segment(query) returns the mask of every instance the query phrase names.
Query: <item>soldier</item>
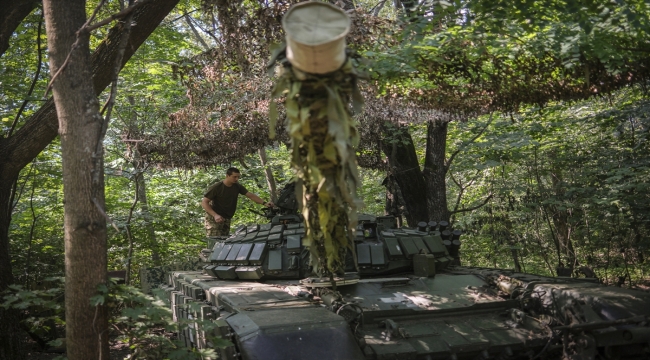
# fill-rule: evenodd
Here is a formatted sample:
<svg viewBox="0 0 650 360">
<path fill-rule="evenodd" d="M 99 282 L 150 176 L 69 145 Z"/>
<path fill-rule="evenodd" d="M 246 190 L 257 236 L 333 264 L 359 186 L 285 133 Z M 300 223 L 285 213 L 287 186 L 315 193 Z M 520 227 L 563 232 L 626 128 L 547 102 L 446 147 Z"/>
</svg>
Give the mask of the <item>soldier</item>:
<svg viewBox="0 0 650 360">
<path fill-rule="evenodd" d="M 236 210 L 238 195 L 240 194 L 244 195 L 256 203 L 270 207 L 275 205 L 271 202 L 266 202 L 257 195 L 248 191 L 243 185 L 238 183 L 242 173 L 236 168 L 232 167 L 227 170 L 225 179 L 211 185 L 205 193 L 202 202 L 202 206 L 206 213 L 205 222 L 206 232 L 206 236 L 228 236 L 231 219 Z"/>
</svg>

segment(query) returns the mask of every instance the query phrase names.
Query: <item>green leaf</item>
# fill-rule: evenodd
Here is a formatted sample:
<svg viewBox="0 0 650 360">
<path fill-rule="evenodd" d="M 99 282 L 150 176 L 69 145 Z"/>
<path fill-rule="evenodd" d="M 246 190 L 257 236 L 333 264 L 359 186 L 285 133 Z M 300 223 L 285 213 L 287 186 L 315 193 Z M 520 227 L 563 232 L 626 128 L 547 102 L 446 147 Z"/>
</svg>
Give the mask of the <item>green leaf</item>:
<svg viewBox="0 0 650 360">
<path fill-rule="evenodd" d="M 91 307 L 92 306 L 97 306 L 104 305 L 106 298 L 102 295 L 96 295 L 90 298 Z"/>
</svg>

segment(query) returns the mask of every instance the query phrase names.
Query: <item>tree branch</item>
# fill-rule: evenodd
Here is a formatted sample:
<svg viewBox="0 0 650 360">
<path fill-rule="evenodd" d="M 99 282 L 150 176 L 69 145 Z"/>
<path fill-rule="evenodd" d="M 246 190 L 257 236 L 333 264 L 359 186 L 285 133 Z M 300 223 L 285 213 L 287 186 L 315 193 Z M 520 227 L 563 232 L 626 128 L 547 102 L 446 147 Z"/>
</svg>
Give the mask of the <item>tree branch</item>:
<svg viewBox="0 0 650 360">
<path fill-rule="evenodd" d="M 47 87 L 43 97 L 47 98 L 51 89 L 52 89 L 54 82 L 56 79 L 62 72 L 67 66 L 72 55 L 76 49 L 80 44 L 80 37 L 77 37 L 76 41 L 72 44 L 70 51 L 67 56 L 65 60 L 61 66 L 52 77 Z"/>
<path fill-rule="evenodd" d="M 15 179 L 13 186 L 10 210 L 10 214 L 13 212 L 20 201 L 30 175 L 31 175 L 34 167 L 33 168 L 33 164 L 30 168 L 29 172 L 26 177 L 25 180 L 20 187 L 20 189 L 18 192 L 18 179 Z M 17 199 L 16 197 L 17 194 Z"/>
<path fill-rule="evenodd" d="M 141 0 L 134 4 L 119 12 L 112 15 L 107 18 L 92 25 L 86 25 L 79 30 L 80 32 L 82 31 L 91 32 L 98 28 L 99 28 L 112 22 L 119 19 L 131 14 L 135 9 L 139 7 L 152 1 L 153 0 Z"/>
<path fill-rule="evenodd" d="M 197 11 L 199 11 L 199 9 L 197 9 L 184 13 L 181 15 L 170 20 L 171 24 L 172 23 L 184 18 L 185 15 L 189 15 Z"/>
<path fill-rule="evenodd" d="M 108 216 L 96 198 L 92 198 L 91 200 L 94 204 L 98 210 L 113 227 L 118 233 L 120 232 L 119 228 L 115 222 Z"/>
<path fill-rule="evenodd" d="M 205 42 L 196 29 L 190 16 L 186 14 L 184 18 L 186 23 L 190 28 L 198 41 L 206 51 L 210 50 L 210 49 L 209 45 Z"/>
<path fill-rule="evenodd" d="M 99 136 L 94 154 L 93 179 L 94 183 L 99 183 L 101 173 L 100 168 L 102 166 L 103 154 L 103 140 L 105 137 L 110 119 L 117 91 L 117 82 L 119 73 L 121 68 L 122 60 L 127 45 L 131 30 L 131 26 L 133 17 L 133 13 L 129 13 L 126 18 L 115 61 L 112 76 L 112 82 L 110 94 L 107 103 L 107 109 L 106 113 Z M 134 8 L 136 6 L 131 6 L 125 10 Z"/>
<path fill-rule="evenodd" d="M 216 36 L 215 35 L 213 32 L 206 29 L 199 23 L 198 22 L 194 24 L 197 27 L 202 31 L 209 35 L 217 44 L 221 43 L 220 39 Z M 188 15 L 188 17 L 191 12 L 186 14 Z"/>
<path fill-rule="evenodd" d="M 372 13 L 373 16 L 378 16 L 379 13 L 383 8 L 387 0 L 383 0 L 379 2 L 368 11 L 368 13 Z"/>
<path fill-rule="evenodd" d="M 9 1 L 3 1 L 0 7 L 0 57 L 9 49 L 9 41 L 16 29 L 27 16 L 36 8 L 37 8 L 40 1 L 36 0 L 13 0 Z"/>
<path fill-rule="evenodd" d="M 454 183 L 459 189 L 458 196 L 457 194 L 456 202 L 454 206 L 454 210 L 449 213 L 452 214 L 456 211 L 457 211 L 465 189 L 459 181 L 457 181 L 452 173 L 449 173 L 451 178 Z"/>
<path fill-rule="evenodd" d="M 472 211 L 480 208 L 486 205 L 493 196 L 493 194 L 489 194 L 483 201 L 483 202 L 475 206 L 469 208 L 465 208 L 457 210 L 450 212 L 450 214 L 454 214 L 459 213 Z"/>
<path fill-rule="evenodd" d="M 468 146 L 477 140 L 485 131 L 491 123 L 493 120 L 493 114 L 495 113 L 490 113 L 490 116 L 488 121 L 481 131 L 476 135 L 469 141 L 465 143 L 456 150 L 445 163 L 445 167 L 447 172 L 455 157 Z"/>
<path fill-rule="evenodd" d="M 458 208 L 463 195 L 465 190 L 472 185 L 475 180 L 477 179 L 479 174 L 480 174 L 480 170 L 477 170 L 475 176 L 464 186 L 463 187 L 461 182 L 456 180 L 453 174 L 454 173 L 449 173 L 452 180 L 456 186 L 460 189 L 458 194 L 454 208 L 454 210 L 450 212 L 450 215 L 458 211 Z"/>
<path fill-rule="evenodd" d="M 32 175 L 32 189 L 29 202 L 32 218 L 32 222 L 30 228 L 29 235 L 29 239 L 26 258 L 24 269 L 24 278 L 23 282 L 25 285 L 29 285 L 29 273 L 31 261 L 32 246 L 34 238 L 35 227 L 38 220 L 43 214 L 36 215 L 34 204 L 34 196 L 36 187 L 35 184 L 35 175 Z"/>
<path fill-rule="evenodd" d="M 99 11 L 104 5 L 106 1 L 107 0 L 101 0 L 95 8 L 92 14 L 87 20 L 81 28 L 78 33 L 85 28 L 89 26 L 90 23 L 94 20 L 97 15 Z"/>
<path fill-rule="evenodd" d="M 43 21 L 43 12 L 41 12 L 41 16 L 39 22 L 37 33 L 37 45 L 38 63 L 36 71 L 29 90 L 26 97 L 21 106 L 14 120 L 7 136 L 10 137 L 15 129 L 16 126 L 21 115 L 29 101 L 39 77 L 42 66 L 42 54 L 41 37 Z"/>
<path fill-rule="evenodd" d="M 481 172 L 481 170 L 476 170 L 476 172 L 473 178 L 470 179 L 467 183 L 465 187 L 465 189 L 469 187 L 476 181 L 479 176 Z"/>
</svg>

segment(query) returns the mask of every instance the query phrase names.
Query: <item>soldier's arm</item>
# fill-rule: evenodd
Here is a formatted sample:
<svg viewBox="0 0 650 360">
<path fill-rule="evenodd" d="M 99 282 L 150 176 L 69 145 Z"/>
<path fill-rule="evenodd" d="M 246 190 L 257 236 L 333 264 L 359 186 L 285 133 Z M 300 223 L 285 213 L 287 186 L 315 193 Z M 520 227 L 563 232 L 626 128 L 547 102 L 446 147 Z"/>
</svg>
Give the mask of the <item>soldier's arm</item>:
<svg viewBox="0 0 650 360">
<path fill-rule="evenodd" d="M 211 200 L 205 197 L 202 200 L 201 205 L 206 212 L 212 217 L 213 217 L 216 222 L 220 222 L 222 219 L 222 217 L 214 211 L 210 205 Z"/>
<path fill-rule="evenodd" d="M 271 202 L 266 202 L 257 195 L 253 193 L 249 192 L 247 192 L 245 196 L 252 200 L 254 202 L 258 204 L 267 206 L 268 207 L 272 207 L 275 205 Z"/>
</svg>

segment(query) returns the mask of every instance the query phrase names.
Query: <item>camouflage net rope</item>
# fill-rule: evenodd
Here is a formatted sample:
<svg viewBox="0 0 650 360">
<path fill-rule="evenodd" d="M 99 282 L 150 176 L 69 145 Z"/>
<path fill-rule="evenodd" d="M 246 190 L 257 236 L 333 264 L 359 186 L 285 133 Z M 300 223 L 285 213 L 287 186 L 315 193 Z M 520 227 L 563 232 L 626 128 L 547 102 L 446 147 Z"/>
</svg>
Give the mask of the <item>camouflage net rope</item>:
<svg viewBox="0 0 650 360">
<path fill-rule="evenodd" d="M 294 67 L 286 60 L 284 51 L 278 51 L 276 59 L 283 67 L 272 91 L 270 129 L 274 130 L 277 116 L 275 99 L 283 98 L 286 111 L 286 125 L 292 144 L 292 164 L 297 181 L 297 193 L 306 225 L 307 233 L 303 243 L 310 249 L 312 266 L 316 274 L 330 277 L 343 272 L 346 252 L 349 248 L 354 254 L 353 236 L 357 221 L 356 212 L 359 202 L 356 196 L 356 188 L 359 182 L 355 154 L 358 138 L 357 127 L 348 104 L 352 103 L 356 113 L 360 113 L 363 101 L 357 83 L 359 76 L 349 55 L 341 70 L 324 75 L 316 75 L 303 72 Z M 272 60 L 270 68 L 274 65 Z"/>
</svg>

